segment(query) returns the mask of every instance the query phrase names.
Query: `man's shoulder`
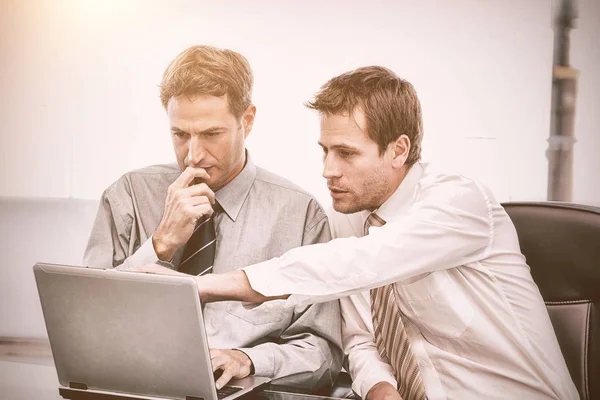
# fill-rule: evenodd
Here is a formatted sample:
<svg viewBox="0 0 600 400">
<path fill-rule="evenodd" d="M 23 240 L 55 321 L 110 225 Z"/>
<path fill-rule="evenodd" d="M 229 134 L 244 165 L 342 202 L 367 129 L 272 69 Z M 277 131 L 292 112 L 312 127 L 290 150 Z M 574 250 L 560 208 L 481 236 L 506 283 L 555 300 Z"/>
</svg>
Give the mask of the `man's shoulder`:
<svg viewBox="0 0 600 400">
<path fill-rule="evenodd" d="M 177 164 L 172 163 L 170 164 L 161 164 L 153 165 L 137 169 L 132 170 L 123 175 L 123 177 L 138 177 L 142 179 L 149 177 L 156 176 L 163 176 L 161 175 L 170 176 L 177 176 L 181 173 L 179 168 Z"/>
<path fill-rule="evenodd" d="M 122 175 L 106 189 L 105 194 L 119 195 L 125 193 L 130 195 L 136 187 L 150 192 L 155 191 L 159 193 L 165 192 L 168 187 L 180 174 L 179 167 L 175 164 L 158 164 L 132 170 Z"/>
<path fill-rule="evenodd" d="M 477 179 L 466 176 L 462 172 L 442 167 L 438 165 L 428 164 L 423 164 L 424 173 L 420 176 L 419 185 L 421 190 L 426 189 L 442 192 L 453 193 L 457 195 L 463 194 L 489 192 L 489 190 L 486 185 Z"/>
<path fill-rule="evenodd" d="M 275 193 L 280 193 L 283 195 L 288 196 L 296 201 L 301 200 L 308 202 L 313 202 L 318 203 L 314 196 L 289 180 L 276 174 L 262 168 L 256 167 L 257 172 L 255 182 L 261 190 L 273 191 Z"/>
<path fill-rule="evenodd" d="M 491 207 L 499 204 L 490 188 L 479 180 L 464 175 L 460 172 L 447 169 L 443 169 L 438 166 L 427 166 L 424 173 L 420 179 L 416 197 L 416 201 L 424 201 L 428 203 L 439 203 L 447 208 L 454 207 L 461 209 L 468 209 L 474 212 L 483 212 Z"/>
</svg>

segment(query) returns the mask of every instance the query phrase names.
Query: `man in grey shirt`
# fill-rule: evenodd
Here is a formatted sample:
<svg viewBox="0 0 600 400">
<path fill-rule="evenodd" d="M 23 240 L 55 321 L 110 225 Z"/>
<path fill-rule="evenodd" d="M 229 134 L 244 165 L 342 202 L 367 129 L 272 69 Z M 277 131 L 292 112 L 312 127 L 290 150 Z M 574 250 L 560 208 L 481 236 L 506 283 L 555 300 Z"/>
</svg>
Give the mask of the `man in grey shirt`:
<svg viewBox="0 0 600 400">
<path fill-rule="evenodd" d="M 126 173 L 104 192 L 84 257 L 84 264 L 93 267 L 126 269 L 156 262 L 177 270 L 186 262 L 185 248 L 193 234 L 205 222 L 213 222 L 215 239 L 197 251 L 214 246 L 210 256 L 213 272 L 222 273 L 281 255 L 291 248 L 330 240 L 330 231 L 325 213 L 314 198 L 285 179 L 255 166 L 245 147 L 245 139 L 251 130 L 256 111 L 251 101 L 253 78 L 248 61 L 239 53 L 205 46 L 195 46 L 185 50 L 174 59 L 164 73 L 161 85 L 161 99 L 169 118 L 173 144 L 178 164 L 153 166 Z M 333 302 L 296 309 L 281 308 L 268 313 L 248 309 L 236 302 L 206 304 L 204 311 L 205 325 L 210 344 L 213 368 L 223 371 L 217 382 L 218 389 L 232 378 L 240 378 L 253 374 L 274 378 L 278 384 L 315 388 L 333 385 L 342 362 L 339 304 Z"/>
</svg>

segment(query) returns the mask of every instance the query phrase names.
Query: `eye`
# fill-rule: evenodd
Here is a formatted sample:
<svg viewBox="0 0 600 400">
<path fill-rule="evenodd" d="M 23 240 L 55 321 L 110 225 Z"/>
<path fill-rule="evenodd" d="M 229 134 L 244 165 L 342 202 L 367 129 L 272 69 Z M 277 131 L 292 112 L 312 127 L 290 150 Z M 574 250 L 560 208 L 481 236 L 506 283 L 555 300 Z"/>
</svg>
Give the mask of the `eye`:
<svg viewBox="0 0 600 400">
<path fill-rule="evenodd" d="M 341 149 L 339 152 L 340 156 L 343 158 L 347 158 L 351 157 L 354 153 L 348 150 Z"/>
<path fill-rule="evenodd" d="M 175 137 L 180 138 L 185 138 L 189 135 L 185 132 L 179 131 L 173 131 L 172 133 Z"/>
</svg>

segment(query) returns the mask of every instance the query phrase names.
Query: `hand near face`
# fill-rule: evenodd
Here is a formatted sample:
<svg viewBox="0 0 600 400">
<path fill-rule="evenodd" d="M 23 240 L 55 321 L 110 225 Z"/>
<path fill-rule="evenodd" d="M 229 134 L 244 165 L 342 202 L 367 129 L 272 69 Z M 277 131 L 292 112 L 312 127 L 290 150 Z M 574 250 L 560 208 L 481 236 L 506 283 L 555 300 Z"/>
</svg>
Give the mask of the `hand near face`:
<svg viewBox="0 0 600 400">
<path fill-rule="evenodd" d="M 153 245 L 159 259 L 163 261 L 171 260 L 176 250 L 187 242 L 193 233 L 197 220 L 205 215 L 209 216 L 213 214 L 213 205 L 215 201 L 215 194 L 205 183 L 191 184 L 198 179 L 206 180 L 210 178 L 207 172 L 201 168 L 188 167 L 169 187 L 162 219 L 153 236 Z"/>
<path fill-rule="evenodd" d="M 210 349 L 211 360 L 214 373 L 218 370 L 222 371 L 221 376 L 216 381 L 216 386 L 218 390 L 229 382 L 232 378 L 239 379 L 247 377 L 250 374 L 252 362 L 248 356 L 243 352 L 239 350 L 232 350 Z"/>
<path fill-rule="evenodd" d="M 382 381 L 373 386 L 369 391 L 366 396 L 366 400 L 402 400 L 402 398 L 395 387 L 388 382 Z"/>
</svg>

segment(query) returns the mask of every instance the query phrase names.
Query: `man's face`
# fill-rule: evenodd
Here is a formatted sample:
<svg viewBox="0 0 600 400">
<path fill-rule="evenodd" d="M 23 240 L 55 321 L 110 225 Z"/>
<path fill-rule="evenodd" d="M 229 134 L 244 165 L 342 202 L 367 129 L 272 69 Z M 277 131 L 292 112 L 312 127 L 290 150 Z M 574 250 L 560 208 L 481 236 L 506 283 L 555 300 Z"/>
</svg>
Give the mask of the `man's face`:
<svg viewBox="0 0 600 400">
<path fill-rule="evenodd" d="M 252 126 L 256 109 L 253 105 L 249 106 L 242 118 L 238 119 L 229 111 L 227 96 L 217 97 L 210 95 L 198 95 L 193 97 L 181 96 L 171 98 L 167 105 L 167 112 L 170 124 L 173 144 L 179 166 L 182 172 L 188 166 L 200 168 L 204 168 L 210 176 L 209 180 L 205 182 L 212 190 L 216 191 L 232 180 L 243 168 L 245 163 L 245 140 Z"/>
<path fill-rule="evenodd" d="M 342 115 L 322 116 L 321 121 L 321 131 L 319 143 L 324 150 L 324 164 L 323 175 L 326 179 L 333 202 L 333 206 L 336 211 L 348 214 L 367 209 L 373 210 L 379 207 L 395 189 L 391 183 L 393 181 L 392 154 L 389 150 L 380 156 L 378 145 L 366 135 L 366 120 L 362 111 L 358 110 L 351 116 Z"/>
</svg>

